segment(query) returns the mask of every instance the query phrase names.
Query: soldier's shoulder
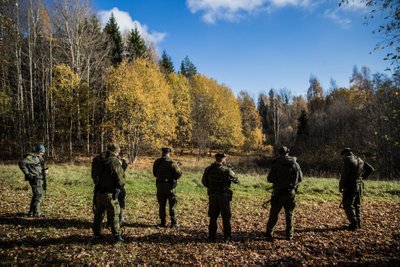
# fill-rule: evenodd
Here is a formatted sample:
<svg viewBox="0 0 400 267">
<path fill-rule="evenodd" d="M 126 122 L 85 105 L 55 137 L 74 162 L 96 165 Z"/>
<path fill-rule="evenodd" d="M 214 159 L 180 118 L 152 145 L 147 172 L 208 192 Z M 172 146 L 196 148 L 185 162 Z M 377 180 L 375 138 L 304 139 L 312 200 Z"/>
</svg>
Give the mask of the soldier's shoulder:
<svg viewBox="0 0 400 267">
<path fill-rule="evenodd" d="M 345 157 L 344 156 L 343 162 L 346 164 L 350 164 L 352 165 L 356 164 L 359 158 L 354 155 L 350 155 Z"/>
</svg>

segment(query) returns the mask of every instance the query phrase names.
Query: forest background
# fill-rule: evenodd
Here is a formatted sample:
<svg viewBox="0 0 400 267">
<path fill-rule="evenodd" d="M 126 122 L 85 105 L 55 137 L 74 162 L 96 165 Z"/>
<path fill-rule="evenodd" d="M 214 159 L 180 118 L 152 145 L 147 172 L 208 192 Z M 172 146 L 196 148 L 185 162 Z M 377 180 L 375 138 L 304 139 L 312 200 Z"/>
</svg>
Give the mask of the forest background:
<svg viewBox="0 0 400 267">
<path fill-rule="evenodd" d="M 124 35 L 112 15 L 104 29 L 87 1 L 55 1 L 51 3 L 39 0 L 10 1 L 0 0 L 0 138 L 0 160 L 18 160 L 36 144 L 42 143 L 49 149 L 47 157 L 57 163 L 84 157 L 89 158 L 105 149 L 107 143 L 113 141 L 121 144 L 125 155 L 133 163 L 141 155 L 158 155 L 161 146 L 172 146 L 176 154 L 188 154 L 202 157 L 218 150 L 237 155 L 252 155 L 247 160 L 261 164 L 266 156 L 272 156 L 275 148 L 282 145 L 290 147 L 293 154 L 297 156 L 306 174 L 327 173 L 338 173 L 340 169 L 340 150 L 347 145 L 377 168 L 376 178 L 397 180 L 400 176 L 400 92 L 399 49 L 400 8 L 397 1 L 361 1 L 373 8 L 368 19 L 379 13 L 389 14 L 376 33 L 385 36 L 385 41 L 377 46 L 387 50 L 388 73 L 371 73 L 368 67 L 354 67 L 348 87 L 337 87 L 333 81 L 329 89 L 323 89 L 317 77 L 311 75 L 306 96 L 295 96 L 287 89 L 270 89 L 254 99 L 245 90 L 235 95 L 229 87 L 197 71 L 189 57 L 184 58 L 180 66 L 174 66 L 171 57 L 164 50 L 160 57 L 154 44 L 145 41 L 136 27 Z"/>
</svg>

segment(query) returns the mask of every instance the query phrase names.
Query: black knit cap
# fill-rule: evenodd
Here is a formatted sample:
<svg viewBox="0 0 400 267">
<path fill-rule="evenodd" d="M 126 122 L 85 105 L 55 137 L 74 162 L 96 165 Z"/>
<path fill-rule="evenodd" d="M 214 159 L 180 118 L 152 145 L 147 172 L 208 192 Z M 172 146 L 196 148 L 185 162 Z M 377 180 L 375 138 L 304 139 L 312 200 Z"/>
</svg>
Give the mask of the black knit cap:
<svg viewBox="0 0 400 267">
<path fill-rule="evenodd" d="M 350 152 L 352 152 L 351 148 L 347 147 L 345 148 L 341 151 L 341 156 L 342 156 Z"/>
<path fill-rule="evenodd" d="M 216 159 L 221 159 L 227 157 L 227 154 L 223 153 L 216 153 L 215 156 Z"/>
<path fill-rule="evenodd" d="M 165 147 L 161 148 L 161 149 L 163 153 L 168 153 L 172 152 L 172 149 L 170 148 Z"/>
</svg>

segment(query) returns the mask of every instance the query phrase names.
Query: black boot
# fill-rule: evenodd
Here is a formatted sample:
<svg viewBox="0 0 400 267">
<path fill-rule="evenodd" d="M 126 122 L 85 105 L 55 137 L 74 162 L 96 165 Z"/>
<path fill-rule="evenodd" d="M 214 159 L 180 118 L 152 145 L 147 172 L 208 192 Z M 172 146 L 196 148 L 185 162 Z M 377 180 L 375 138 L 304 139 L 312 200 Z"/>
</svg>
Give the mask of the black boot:
<svg viewBox="0 0 400 267">
<path fill-rule="evenodd" d="M 177 219 L 176 221 L 175 217 L 171 217 L 171 226 L 169 227 L 173 228 L 177 228 L 181 226 L 177 223 Z"/>
<path fill-rule="evenodd" d="M 355 222 L 350 224 L 349 224 L 347 228 L 347 230 L 348 230 L 352 231 L 357 230 L 358 227 L 357 222 Z"/>
<path fill-rule="evenodd" d="M 121 243 L 125 241 L 120 235 L 115 235 L 114 237 L 114 241 L 117 243 Z"/>
<path fill-rule="evenodd" d="M 160 224 L 156 225 L 159 227 L 166 227 L 166 222 L 165 217 L 163 220 L 162 218 Z"/>
</svg>

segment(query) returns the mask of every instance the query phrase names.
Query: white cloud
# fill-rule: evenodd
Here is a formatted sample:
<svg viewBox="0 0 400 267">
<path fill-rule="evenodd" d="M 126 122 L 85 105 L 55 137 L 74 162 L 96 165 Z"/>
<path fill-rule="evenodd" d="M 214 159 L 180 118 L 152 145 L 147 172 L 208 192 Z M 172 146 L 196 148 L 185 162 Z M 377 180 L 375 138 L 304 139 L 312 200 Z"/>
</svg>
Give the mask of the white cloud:
<svg viewBox="0 0 400 267">
<path fill-rule="evenodd" d="M 273 8 L 282 8 L 288 6 L 297 6 L 306 7 L 311 5 L 311 0 L 186 0 L 186 3 L 190 11 L 193 13 L 202 12 L 202 18 L 205 22 L 210 24 L 214 23 L 218 20 L 222 20 L 233 21 L 239 20 L 246 15 Z"/>
<path fill-rule="evenodd" d="M 102 10 L 98 12 L 98 16 L 103 27 L 104 27 L 111 16 L 112 12 L 119 26 L 122 33 L 125 33 L 136 27 L 143 38 L 148 45 L 152 44 L 156 45 L 160 42 L 165 39 L 167 33 L 158 32 L 154 31 L 150 32 L 147 25 L 143 24 L 136 20 L 133 20 L 129 13 L 124 11 L 119 10 L 117 7 L 114 7 L 110 10 Z"/>
<path fill-rule="evenodd" d="M 344 9 L 351 10 L 355 10 L 360 11 L 367 10 L 368 8 L 365 3 L 365 0 L 350 0 L 347 4 L 343 4 L 342 6 Z"/>
<path fill-rule="evenodd" d="M 327 9 L 322 16 L 330 20 L 339 25 L 344 29 L 348 29 L 351 25 L 352 21 L 348 18 L 342 17 L 339 13 L 339 9 Z"/>
<path fill-rule="evenodd" d="M 290 6 L 308 6 L 311 4 L 309 0 L 270 0 L 271 4 L 276 7 L 281 7 Z"/>
</svg>

